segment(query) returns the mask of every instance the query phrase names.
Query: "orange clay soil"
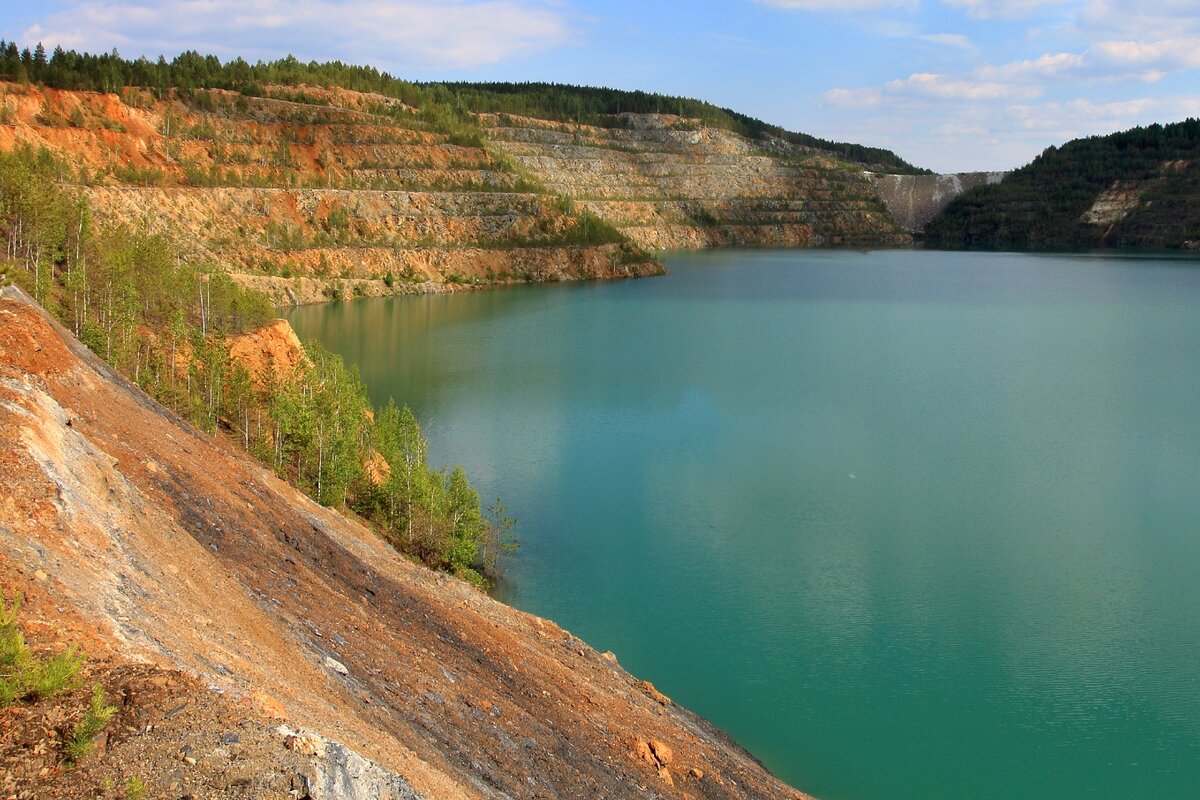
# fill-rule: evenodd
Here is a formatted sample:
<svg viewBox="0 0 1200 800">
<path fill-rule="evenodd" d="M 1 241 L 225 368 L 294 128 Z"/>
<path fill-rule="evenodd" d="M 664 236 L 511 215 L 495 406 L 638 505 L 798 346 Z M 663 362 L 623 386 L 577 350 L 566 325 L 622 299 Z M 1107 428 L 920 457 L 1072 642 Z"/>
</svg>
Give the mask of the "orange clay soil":
<svg viewBox="0 0 1200 800">
<path fill-rule="evenodd" d="M 316 504 L 221 439 L 199 434 L 114 373 L 14 289 L 0 300 L 0 581 L 7 596 L 27 596 L 19 622 L 36 649 L 50 653 L 76 642 L 90 654 L 89 675 L 122 701 L 111 745 L 78 770 L 66 772 L 54 761 L 62 746 L 51 741 L 35 756 L 37 733 L 60 726 L 86 702 L 87 692 L 1 711 L 0 764 L 5 772 L 4 797 L 94 796 L 135 774 L 145 780 L 151 797 L 305 796 L 287 759 L 295 755 L 269 734 L 280 719 L 338 742 L 408 782 L 416 796 L 566 798 L 665 797 L 804 797 L 778 781 L 726 736 L 552 622 L 513 610 L 455 579 L 412 565 L 363 526 Z M 197 716 L 187 725 L 162 716 L 186 699 Z M 245 759 L 220 737 L 238 733 Z M 186 739 L 197 752 L 183 756 Z"/>
</svg>

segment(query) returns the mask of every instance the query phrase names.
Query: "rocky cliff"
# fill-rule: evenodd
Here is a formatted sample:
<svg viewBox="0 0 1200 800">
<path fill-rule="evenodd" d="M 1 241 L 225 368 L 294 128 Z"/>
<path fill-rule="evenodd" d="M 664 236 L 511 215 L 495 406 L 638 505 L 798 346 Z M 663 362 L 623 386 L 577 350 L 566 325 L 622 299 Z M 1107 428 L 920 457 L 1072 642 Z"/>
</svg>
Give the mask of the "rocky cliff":
<svg viewBox="0 0 1200 800">
<path fill-rule="evenodd" d="M 1007 173 L 1003 172 L 972 172 L 935 175 L 874 175 L 875 188 L 892 216 L 900 227 L 909 232 L 919 232 L 957 197 L 965 192 L 980 186 L 999 184 Z"/>
<path fill-rule="evenodd" d="M 685 118 L 663 115 L 624 115 L 622 127 L 599 127 L 505 115 L 482 115 L 481 121 L 495 146 L 555 193 L 570 198 L 614 225 L 636 243 L 651 249 L 693 248 L 714 246 L 793 247 L 908 244 L 910 238 L 896 226 L 863 169 L 840 160 L 828 153 L 776 139 L 751 139 Z"/>
<path fill-rule="evenodd" d="M 816 149 L 769 137 L 753 139 L 689 119 L 653 114 L 625 115 L 611 128 L 492 114 L 475 115 L 469 133 L 445 131 L 393 98 L 335 88 L 269 86 L 260 97 L 213 89 L 169 93 L 166 99 L 140 88 L 104 94 L 0 84 L 0 149 L 43 147 L 63 160 L 65 181 L 79 184 L 100 223 L 142 224 L 173 236 L 190 256 L 222 264 L 241 282 L 267 291 L 277 303 L 302 303 L 359 296 L 448 291 L 501 283 L 628 277 L 659 274 L 663 267 L 645 251 L 664 247 L 902 245 L 910 239 L 895 223 L 863 168 Z"/>
<path fill-rule="evenodd" d="M 220 439 L 204 436 L 147 399 L 10 287 L 0 299 L 0 440 L 0 583 L 8 597 L 26 596 L 20 624 L 37 651 L 54 651 L 78 642 L 91 657 L 86 678 L 104 686 L 119 708 L 100 753 L 68 773 L 61 765 L 61 737 L 86 692 L 0 710 L 4 797 L 107 797 L 128 778 L 144 781 L 150 797 L 392 798 L 439 797 L 583 798 L 604 797 L 800 798 L 718 731 L 555 624 L 508 608 L 459 581 L 410 564 L 366 528 L 314 503 Z M 255 352 L 271 349 L 255 339 L 245 346 Z M 288 339 L 277 331 L 262 339 Z"/>
<path fill-rule="evenodd" d="M 456 144 L 457 136 L 439 131 L 392 98 L 336 89 L 271 87 L 268 96 L 250 97 L 227 91 L 199 91 L 160 100 L 147 91 L 126 88 L 120 95 L 62 91 L 0 84 L 0 149 L 43 147 L 61 158 L 69 171 L 63 179 L 79 183 L 100 222 L 139 224 L 173 236 L 189 254 L 225 265 L 239 280 L 270 292 L 277 302 L 314 302 L 333 298 L 457 290 L 481 284 L 659 275 L 662 265 L 612 231 L 583 231 L 573 210 L 475 143 Z"/>
</svg>

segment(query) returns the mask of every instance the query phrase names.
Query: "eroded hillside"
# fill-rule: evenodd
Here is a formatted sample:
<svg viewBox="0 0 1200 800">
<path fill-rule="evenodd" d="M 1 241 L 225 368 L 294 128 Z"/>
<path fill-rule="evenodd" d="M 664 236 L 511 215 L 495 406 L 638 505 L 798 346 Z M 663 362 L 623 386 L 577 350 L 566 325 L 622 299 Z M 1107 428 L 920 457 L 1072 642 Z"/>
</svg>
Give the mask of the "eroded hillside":
<svg viewBox="0 0 1200 800">
<path fill-rule="evenodd" d="M 21 765 L 5 789 L 20 797 L 83 796 L 133 772 L 144 777 L 154 798 L 191 787 L 204 797 L 378 797 L 381 785 L 395 797 L 799 797 L 716 730 L 559 627 L 493 601 L 467 584 L 413 565 L 365 528 L 316 504 L 226 443 L 197 433 L 110 370 L 14 290 L 0 299 L 0 462 L 0 581 L 8 594 L 25 593 L 24 628 L 36 647 L 53 649 L 77 641 L 93 656 L 95 676 L 125 701 L 104 753 L 78 772 L 65 773 L 57 764 L 53 736 L 39 742 L 45 767 L 29 770 L 30 753 L 11 753 L 12 738 L 0 742 L 0 759 Z M 6 731 L 40 730 L 31 719 L 38 706 L 3 710 Z M 273 731 L 280 721 L 313 732 L 313 740 Z M 173 719 L 179 713 L 193 714 L 191 727 Z"/>
</svg>

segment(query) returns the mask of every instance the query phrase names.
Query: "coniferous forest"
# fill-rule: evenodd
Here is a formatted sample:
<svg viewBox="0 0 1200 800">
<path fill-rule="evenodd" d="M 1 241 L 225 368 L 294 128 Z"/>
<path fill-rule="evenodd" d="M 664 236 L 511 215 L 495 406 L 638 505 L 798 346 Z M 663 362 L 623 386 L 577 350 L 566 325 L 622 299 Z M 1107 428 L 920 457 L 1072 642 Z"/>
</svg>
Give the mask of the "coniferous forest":
<svg viewBox="0 0 1200 800">
<path fill-rule="evenodd" d="M 1094 136 L 1051 147 L 998 184 L 980 187 L 961 195 L 925 228 L 925 244 L 938 247 L 1027 248 L 1095 246 L 1138 246 L 1150 241 L 1174 248 L 1200 239 L 1200 120 L 1190 119 L 1179 123 L 1141 127 L 1106 136 Z M 1104 192 L 1112 190 L 1114 201 L 1127 200 L 1136 204 L 1126 216 L 1111 222 L 1086 215 Z"/>
<path fill-rule="evenodd" d="M 456 135 L 472 128 L 471 113 L 493 113 L 523 115 L 609 127 L 625 125 L 622 114 L 668 114 L 699 120 L 702 124 L 756 138 L 773 137 L 795 144 L 831 152 L 842 158 L 879 171 L 904 174 L 928 174 L 885 149 L 825 140 L 791 131 L 704 101 L 645 92 L 547 83 L 413 83 L 372 68 L 336 62 L 303 62 L 291 56 L 268 62 L 249 63 L 240 57 L 223 63 L 218 57 L 189 50 L 169 60 L 124 59 L 116 52 L 96 55 L 55 48 L 49 55 L 40 44 L 32 51 L 0 40 L 0 79 L 39 83 L 58 89 L 113 92 L 127 86 L 155 89 L 162 97 L 170 90 L 225 89 L 255 96 L 264 95 L 264 85 L 299 85 L 334 86 L 391 97 L 417 109 L 435 127 Z"/>
</svg>

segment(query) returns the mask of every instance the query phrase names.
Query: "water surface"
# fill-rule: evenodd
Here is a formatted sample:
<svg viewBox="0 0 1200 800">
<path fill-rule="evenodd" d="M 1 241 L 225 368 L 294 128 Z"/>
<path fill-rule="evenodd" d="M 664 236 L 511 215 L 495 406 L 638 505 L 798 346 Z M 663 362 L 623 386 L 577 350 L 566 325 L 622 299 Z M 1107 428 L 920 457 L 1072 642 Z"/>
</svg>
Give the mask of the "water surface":
<svg viewBox="0 0 1200 800">
<path fill-rule="evenodd" d="M 558 622 L 729 732 L 780 777 L 821 798 L 1200 798 L 1200 263 L 1181 259 L 920 252 L 720 252 L 669 255 L 670 276 L 631 282 L 529 287 L 457 296 L 388 299 L 299 309 L 288 317 L 303 337 L 316 337 L 359 367 L 376 404 L 392 396 L 414 407 L 430 436 L 433 462 L 463 465 L 485 497 L 501 496 L 521 523 L 522 550 L 510 569 L 509 602 Z"/>
</svg>

